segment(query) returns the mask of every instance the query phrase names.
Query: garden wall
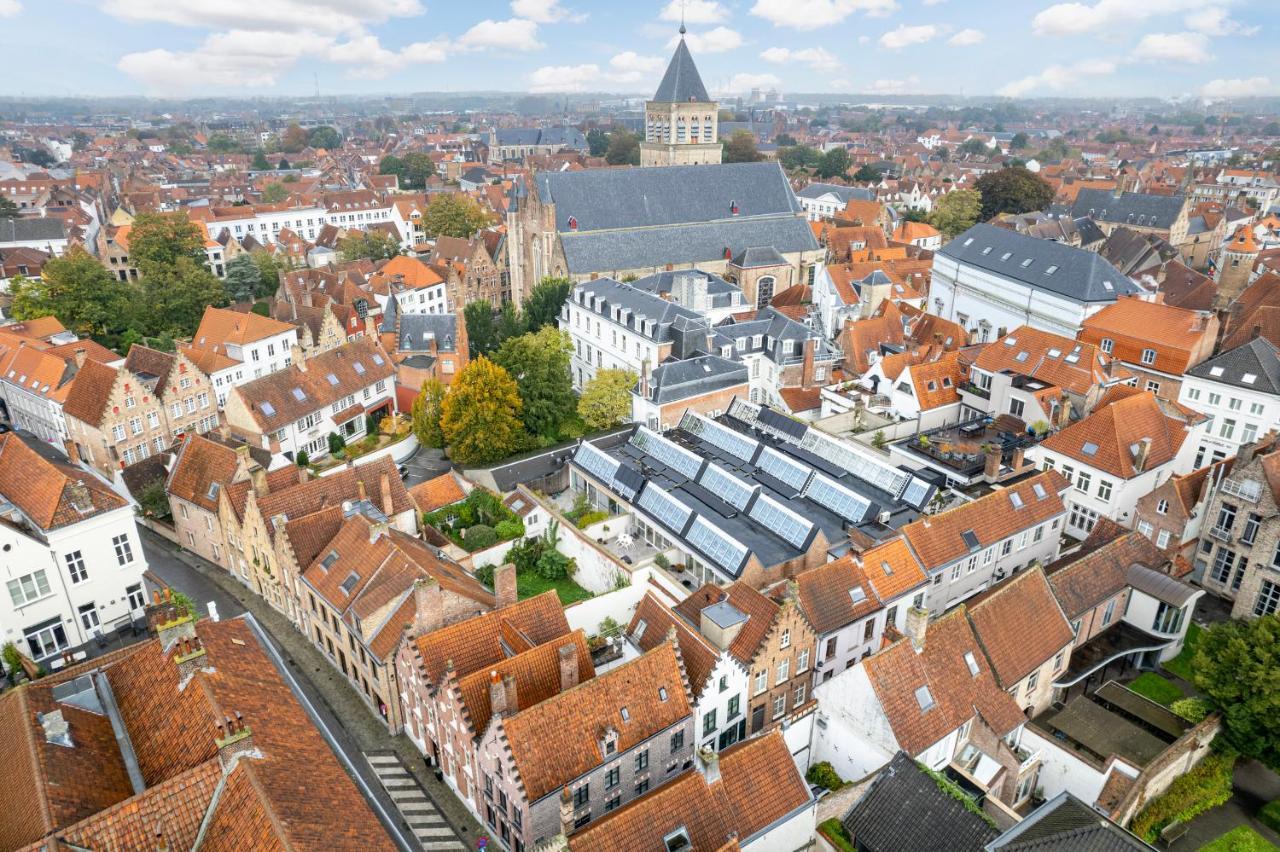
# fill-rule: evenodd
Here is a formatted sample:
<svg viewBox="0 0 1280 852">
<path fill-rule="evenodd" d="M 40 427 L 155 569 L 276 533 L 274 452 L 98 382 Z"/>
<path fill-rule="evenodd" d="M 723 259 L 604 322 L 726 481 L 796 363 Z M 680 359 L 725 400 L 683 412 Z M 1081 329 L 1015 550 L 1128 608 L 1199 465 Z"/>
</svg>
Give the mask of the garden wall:
<svg viewBox="0 0 1280 852">
<path fill-rule="evenodd" d="M 416 436 L 411 432 L 405 438 L 373 452 L 358 457 L 348 464 L 358 466 L 389 456 L 398 465 L 402 463 L 417 451 L 419 444 Z M 327 477 L 345 469 L 348 465 L 336 465 L 322 471 L 317 475 L 321 477 Z"/>
<path fill-rule="evenodd" d="M 1221 714 L 1214 712 L 1188 731 L 1144 768 L 1138 778 L 1110 815 L 1119 825 L 1127 825 L 1148 802 L 1163 794 L 1176 779 L 1190 770 L 1210 753 L 1210 745 L 1222 729 Z"/>
</svg>

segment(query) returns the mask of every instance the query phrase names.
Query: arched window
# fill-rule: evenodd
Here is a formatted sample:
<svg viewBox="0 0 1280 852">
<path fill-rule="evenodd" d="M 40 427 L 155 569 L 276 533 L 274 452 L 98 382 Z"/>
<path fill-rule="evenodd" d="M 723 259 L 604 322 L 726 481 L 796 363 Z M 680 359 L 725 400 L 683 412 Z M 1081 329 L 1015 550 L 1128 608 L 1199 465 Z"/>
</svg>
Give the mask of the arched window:
<svg viewBox="0 0 1280 852">
<path fill-rule="evenodd" d="M 762 308 L 768 305 L 773 297 L 776 280 L 774 276 L 763 276 L 757 280 L 757 307 Z"/>
</svg>

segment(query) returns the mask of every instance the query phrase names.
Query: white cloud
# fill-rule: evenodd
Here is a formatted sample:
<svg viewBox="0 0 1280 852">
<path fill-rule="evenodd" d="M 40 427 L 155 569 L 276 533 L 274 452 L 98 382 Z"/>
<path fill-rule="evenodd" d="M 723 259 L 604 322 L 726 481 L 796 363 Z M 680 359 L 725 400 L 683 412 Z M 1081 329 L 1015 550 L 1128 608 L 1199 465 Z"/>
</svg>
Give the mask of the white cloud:
<svg viewBox="0 0 1280 852">
<path fill-rule="evenodd" d="M 1205 62 L 1211 58 L 1208 52 L 1208 38 L 1200 33 L 1185 32 L 1181 33 L 1155 33 L 1144 35 L 1132 53 L 1133 58 L 1145 61 L 1197 64 Z"/>
<path fill-rule="evenodd" d="M 142 83 L 151 93 L 180 93 L 199 88 L 262 88 L 274 85 L 281 74 L 287 71 L 304 55 L 323 53 L 333 48 L 332 38 L 310 34 L 300 34 L 288 39 L 280 39 L 276 34 L 241 30 L 209 35 L 195 50 L 181 52 L 159 49 L 128 54 L 119 59 L 117 68 Z"/>
<path fill-rule="evenodd" d="M 520 18 L 544 24 L 566 21 L 578 23 L 586 20 L 587 15 L 575 13 L 559 5 L 559 0 L 512 0 L 510 5 L 514 16 Z"/>
<path fill-rule="evenodd" d="M 775 75 L 768 73 L 744 73 L 734 74 L 728 83 L 725 92 L 735 94 L 746 93 L 755 88 L 778 88 L 781 84 L 780 79 Z"/>
<path fill-rule="evenodd" d="M 936 37 L 939 33 L 938 27 L 934 25 L 901 25 L 895 29 L 884 33 L 880 38 L 880 44 L 888 49 L 897 50 L 913 45 L 927 42 Z"/>
<path fill-rule="evenodd" d="M 997 92 L 1000 96 L 1011 97 L 1021 97 L 1038 90 L 1059 91 L 1079 83 L 1081 77 L 1104 76 L 1114 73 L 1116 69 L 1116 63 L 1108 60 L 1085 60 L 1069 65 L 1051 65 L 1038 74 L 1025 77 L 1007 84 Z"/>
<path fill-rule="evenodd" d="M 419 0 L 220 0 L 216 3 L 203 0 L 104 0 L 102 7 L 107 14 L 129 21 L 166 23 L 179 26 L 202 27 L 234 31 L 317 32 L 335 36 L 353 32 L 370 23 L 383 23 L 391 18 L 421 15 L 425 9 Z"/>
<path fill-rule="evenodd" d="M 888 15 L 898 8 L 896 0 L 756 0 L 750 13 L 763 18 L 776 25 L 801 30 L 813 30 L 838 24 L 854 12 L 861 12 L 873 17 Z"/>
<path fill-rule="evenodd" d="M 806 64 L 814 71 L 826 72 L 838 69 L 841 64 L 837 58 L 826 50 L 820 47 L 797 50 L 781 47 L 771 47 L 761 53 L 761 59 L 772 64 L 787 64 L 791 63 Z"/>
<path fill-rule="evenodd" d="M 843 78 L 839 78 L 830 81 L 828 84 L 828 88 L 832 91 L 840 92 L 845 91 L 849 91 L 852 87 L 852 83 L 847 79 Z"/>
<path fill-rule="evenodd" d="M 457 39 L 457 46 L 460 50 L 469 51 L 492 49 L 514 51 L 526 51 L 539 49 L 545 46 L 537 40 L 537 24 L 533 21 L 517 18 L 500 21 L 486 19 L 479 22 Z"/>
<path fill-rule="evenodd" d="M 613 82 L 624 83 L 635 82 L 653 77 L 663 70 L 666 61 L 661 57 L 640 55 L 632 51 L 627 51 L 615 55 L 610 59 L 609 66 L 610 70 L 608 76 Z"/>
<path fill-rule="evenodd" d="M 600 67 L 594 63 L 572 66 L 545 66 L 535 69 L 529 76 L 530 92 L 574 92 L 583 91 L 593 87 L 598 88 L 600 81 Z"/>
<path fill-rule="evenodd" d="M 915 75 L 902 79 L 883 79 L 872 81 L 867 88 L 870 93 L 881 94 L 905 94 L 918 91 L 919 79 Z"/>
<path fill-rule="evenodd" d="M 1158 16 L 1195 10 L 1203 5 L 1204 0 L 1117 0 L 1097 0 L 1093 3 L 1073 2 L 1058 3 L 1043 10 L 1034 17 L 1032 27 L 1034 34 L 1050 36 L 1071 35 L 1100 31 L 1121 31 L 1129 25 Z"/>
<path fill-rule="evenodd" d="M 983 31 L 971 28 L 967 28 L 959 31 L 949 38 L 947 44 L 955 46 L 973 46 L 981 43 L 986 40 L 986 35 Z"/>
<path fill-rule="evenodd" d="M 0 0 L 0 18 L 11 17 L 17 16 L 21 12 L 22 7 L 18 0 Z"/>
<path fill-rule="evenodd" d="M 696 54 L 725 52 L 740 47 L 743 42 L 741 35 L 736 31 L 723 26 L 719 26 L 703 33 L 690 32 L 685 36 L 689 49 Z M 681 38 L 677 35 L 668 42 L 667 49 L 674 49 Z"/>
<path fill-rule="evenodd" d="M 923 0 L 923 5 L 927 7 L 935 6 L 940 5 L 946 2 L 948 0 Z"/>
<path fill-rule="evenodd" d="M 1272 95 L 1280 93 L 1280 85 L 1273 84 L 1268 77 L 1259 76 L 1242 79 L 1215 79 L 1205 84 L 1199 89 L 1199 94 L 1206 99 L 1218 100 L 1227 98 Z"/>
<path fill-rule="evenodd" d="M 719 23 L 727 19 L 729 15 L 728 9 L 721 3 L 714 0 L 689 0 L 682 4 L 680 0 L 672 0 L 660 11 L 659 18 L 664 21 L 677 22 L 683 20 L 689 24 Z"/>
<path fill-rule="evenodd" d="M 1185 17 L 1184 22 L 1189 29 L 1202 33 L 1208 36 L 1222 36 L 1235 34 L 1251 36 L 1259 32 L 1259 27 L 1255 26 L 1247 27 L 1230 18 L 1227 10 L 1221 7 L 1211 7 L 1193 12 Z"/>
</svg>

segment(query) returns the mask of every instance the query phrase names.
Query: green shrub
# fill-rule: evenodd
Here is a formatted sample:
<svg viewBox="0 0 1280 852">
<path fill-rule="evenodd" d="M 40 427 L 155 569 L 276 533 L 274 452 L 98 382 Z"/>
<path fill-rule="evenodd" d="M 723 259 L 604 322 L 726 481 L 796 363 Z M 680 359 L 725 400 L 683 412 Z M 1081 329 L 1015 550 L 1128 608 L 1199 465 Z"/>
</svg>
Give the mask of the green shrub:
<svg viewBox="0 0 1280 852">
<path fill-rule="evenodd" d="M 654 563 L 660 568 L 665 570 L 671 567 L 670 561 L 664 553 L 660 552 L 654 556 Z"/>
<path fill-rule="evenodd" d="M 463 537 L 465 547 L 470 551 L 480 550 L 491 546 L 497 543 L 499 539 L 496 530 L 492 527 L 482 524 L 477 524 L 467 528 Z"/>
<path fill-rule="evenodd" d="M 1275 831 L 1280 832 L 1280 799 L 1271 802 L 1266 805 L 1259 811 L 1258 818 L 1263 824 Z"/>
<path fill-rule="evenodd" d="M 811 784 L 819 786 L 832 791 L 839 790 L 845 783 L 828 761 L 821 761 L 810 766 L 805 776 L 806 780 Z"/>
<path fill-rule="evenodd" d="M 554 580 L 572 577 L 576 570 L 576 561 L 552 548 L 546 548 L 536 561 L 535 570 L 538 575 L 548 580 Z"/>
<path fill-rule="evenodd" d="M 336 432 L 329 434 L 327 439 L 329 452 L 332 454 L 337 454 L 345 448 L 346 444 L 343 436 Z"/>
<path fill-rule="evenodd" d="M 818 831 L 840 852 L 856 852 L 851 839 L 843 825 L 838 818 L 833 817 L 824 821 L 818 825 Z"/>
<path fill-rule="evenodd" d="M 1151 844 L 1157 840 L 1161 830 L 1175 821 L 1187 821 L 1201 813 L 1228 801 L 1232 794 L 1232 772 L 1236 757 L 1230 754 L 1210 753 L 1196 766 L 1173 781 L 1167 791 L 1144 808 L 1129 827 L 1132 832 Z"/>
<path fill-rule="evenodd" d="M 480 567 L 475 570 L 474 575 L 478 581 L 490 589 L 493 589 L 494 585 L 495 565 L 486 565 Z"/>
<path fill-rule="evenodd" d="M 1174 701 L 1170 706 L 1170 710 L 1179 716 L 1193 723 L 1198 723 L 1204 719 L 1212 709 L 1212 705 L 1207 700 L 1197 697 L 1189 697 Z"/>
<path fill-rule="evenodd" d="M 583 529 L 591 525 L 607 519 L 610 515 L 609 512 L 602 510 L 596 510 L 587 512 L 578 517 L 575 523 L 579 529 Z"/>
<path fill-rule="evenodd" d="M 296 463 L 298 467 L 306 467 L 309 463 L 309 457 L 306 451 L 302 450 L 298 450 L 296 457 Z"/>
<path fill-rule="evenodd" d="M 504 541 L 523 537 L 525 532 L 523 521 L 518 518 L 504 520 L 498 523 L 495 528 L 499 540 Z"/>
<path fill-rule="evenodd" d="M 9 642 L 4 645 L 0 655 L 3 659 L 5 667 L 12 677 L 21 670 L 21 656 L 19 651 L 13 642 Z"/>
<path fill-rule="evenodd" d="M 158 480 L 147 485 L 140 490 L 138 497 L 138 501 L 144 515 L 158 519 L 169 518 L 172 514 L 166 491 L 164 480 Z"/>
<path fill-rule="evenodd" d="M 1205 845 L 1200 847 L 1200 852 L 1272 852 L 1277 848 L 1248 825 L 1240 825 Z"/>
</svg>

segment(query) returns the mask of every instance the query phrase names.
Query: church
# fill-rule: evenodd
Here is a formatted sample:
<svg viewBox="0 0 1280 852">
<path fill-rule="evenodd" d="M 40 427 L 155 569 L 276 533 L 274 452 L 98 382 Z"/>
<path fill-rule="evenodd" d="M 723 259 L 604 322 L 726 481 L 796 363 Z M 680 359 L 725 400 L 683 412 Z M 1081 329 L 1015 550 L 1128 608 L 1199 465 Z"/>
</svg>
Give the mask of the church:
<svg viewBox="0 0 1280 852">
<path fill-rule="evenodd" d="M 767 162 L 722 164 L 716 103 L 709 96 L 682 35 L 654 97 L 646 103 L 645 138 L 641 145 L 641 166 L 536 173 L 518 187 L 508 217 L 513 297 L 522 299 L 544 276 L 567 277 L 577 282 L 605 276 L 619 280 L 679 269 L 698 268 L 737 283 L 752 304 L 766 304 L 770 295 L 798 283 L 810 284 L 825 256 L 779 163 Z"/>
</svg>

